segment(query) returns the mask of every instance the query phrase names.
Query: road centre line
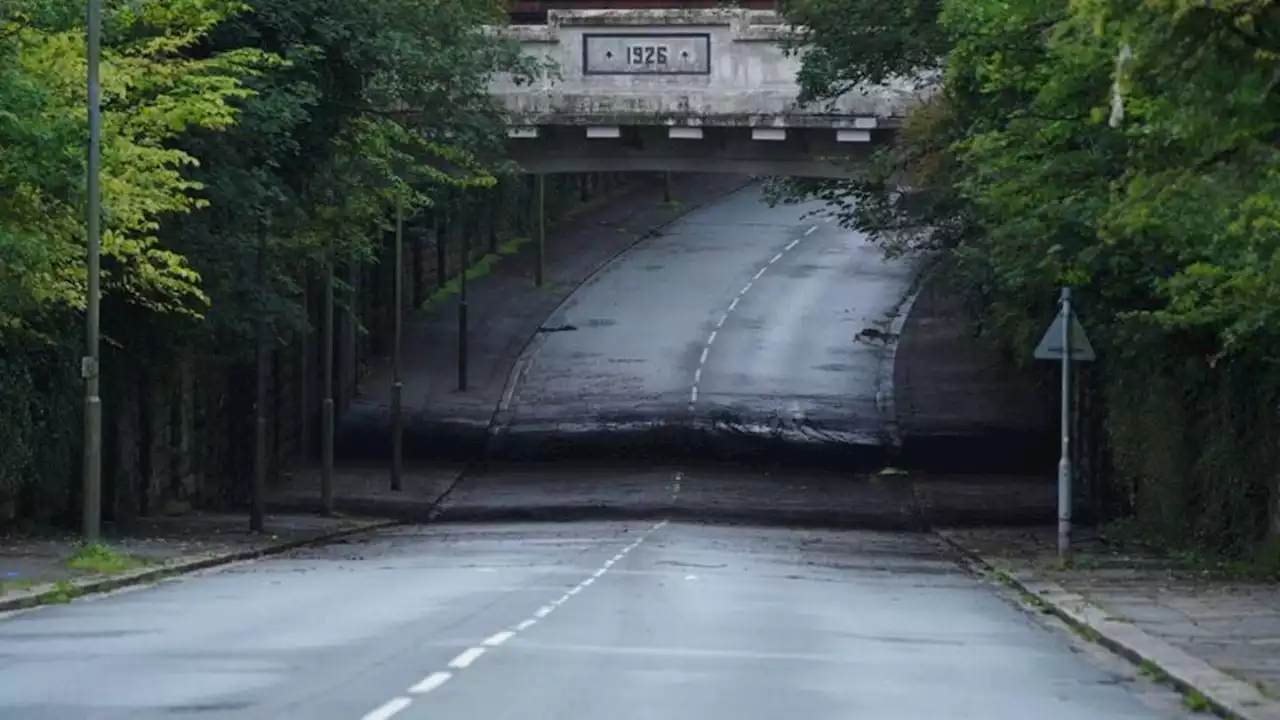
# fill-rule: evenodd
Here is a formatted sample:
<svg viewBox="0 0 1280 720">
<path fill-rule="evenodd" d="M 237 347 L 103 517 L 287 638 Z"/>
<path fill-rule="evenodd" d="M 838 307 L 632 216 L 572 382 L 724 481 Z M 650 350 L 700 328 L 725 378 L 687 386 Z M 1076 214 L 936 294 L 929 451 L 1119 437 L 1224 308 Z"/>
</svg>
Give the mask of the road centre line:
<svg viewBox="0 0 1280 720">
<path fill-rule="evenodd" d="M 521 632 L 534 626 L 540 618 L 546 617 L 558 606 L 591 585 L 615 564 L 657 531 L 666 525 L 668 521 L 664 520 L 651 526 L 634 541 L 629 544 L 557 600 L 541 607 L 534 613 L 534 617 L 523 620 L 512 629 L 498 632 L 485 639 L 480 645 L 488 647 L 498 647 Z M 398 695 L 362 716 L 361 720 L 388 720 L 413 704 L 412 698 Z M 423 695 L 438 689 L 454 677 L 454 672 L 438 671 L 432 673 L 407 689 L 410 694 Z M 447 663 L 449 668 L 460 670 L 468 668 L 487 651 L 485 647 L 469 647 Z M 677 473 L 676 481 L 678 486 L 680 477 Z"/>
<path fill-rule="evenodd" d="M 363 716 L 362 720 L 387 720 L 408 707 L 412 702 L 411 698 L 403 697 L 397 697 L 388 701 L 374 710 Z"/>
<path fill-rule="evenodd" d="M 464 669 L 468 667 L 477 659 L 485 653 L 485 648 L 473 647 L 465 650 L 454 658 L 448 664 L 449 667 L 457 669 Z"/>
<path fill-rule="evenodd" d="M 715 329 L 710 334 L 701 352 L 690 392 L 689 413 L 694 411 L 698 398 L 703 369 L 707 361 L 711 345 L 715 342 L 719 329 L 723 328 L 729 316 L 737 307 L 741 298 L 752 288 L 754 281 L 761 278 L 770 265 L 774 264 L 801 242 L 802 238 L 794 238 L 779 252 L 754 274 L 753 279 L 744 286 L 731 301 L 727 309 L 715 324 Z M 811 235 L 818 229 L 818 225 L 813 225 L 802 234 L 806 237 Z"/>
<path fill-rule="evenodd" d="M 409 692 L 415 694 L 424 694 L 432 691 L 443 685 L 452 677 L 452 673 L 440 671 L 432 673 L 415 685 L 409 688 Z"/>
</svg>

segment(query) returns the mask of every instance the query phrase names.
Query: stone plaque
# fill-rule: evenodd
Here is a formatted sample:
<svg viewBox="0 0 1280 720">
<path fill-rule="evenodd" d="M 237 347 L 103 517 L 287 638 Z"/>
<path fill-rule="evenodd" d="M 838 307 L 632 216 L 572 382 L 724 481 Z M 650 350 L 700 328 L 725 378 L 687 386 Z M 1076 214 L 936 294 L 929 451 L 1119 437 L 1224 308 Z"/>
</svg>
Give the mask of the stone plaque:
<svg viewBox="0 0 1280 720">
<path fill-rule="evenodd" d="M 690 34 L 653 33 L 649 34 L 584 34 L 584 74 L 710 74 L 710 35 L 705 33 Z"/>
</svg>

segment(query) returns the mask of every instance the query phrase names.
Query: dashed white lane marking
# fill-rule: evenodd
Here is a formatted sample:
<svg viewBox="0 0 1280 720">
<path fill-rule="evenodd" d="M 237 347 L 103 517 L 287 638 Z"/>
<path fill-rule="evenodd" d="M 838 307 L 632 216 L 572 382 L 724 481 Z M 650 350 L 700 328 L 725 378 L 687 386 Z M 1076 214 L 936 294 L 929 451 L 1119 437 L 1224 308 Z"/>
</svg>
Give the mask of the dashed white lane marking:
<svg viewBox="0 0 1280 720">
<path fill-rule="evenodd" d="M 503 631 L 496 633 L 483 641 L 482 644 L 489 647 L 495 647 L 500 645 L 508 640 L 515 635 L 515 631 Z"/>
<path fill-rule="evenodd" d="M 729 316 L 737 307 L 741 299 L 752 287 L 755 280 L 759 280 L 771 265 L 783 258 L 785 254 L 793 249 L 801 242 L 802 238 L 795 238 L 786 245 L 784 249 L 773 256 L 768 262 L 756 272 L 751 281 L 747 282 L 731 301 L 726 310 L 716 322 L 715 329 L 710 334 L 701 352 L 690 392 L 689 409 L 691 413 L 695 410 L 704 367 L 708 359 L 710 349 L 717 336 L 717 332 L 725 325 Z M 806 237 L 811 235 L 818 229 L 818 225 L 813 225 L 802 234 Z"/>
<path fill-rule="evenodd" d="M 387 720 L 408 707 L 412 702 L 411 698 L 403 697 L 397 697 L 388 701 L 374 710 L 363 716 L 362 720 Z"/>
<path fill-rule="evenodd" d="M 440 687 L 452 677 L 452 673 L 440 671 L 432 673 L 417 684 L 409 688 L 409 692 L 415 694 L 423 694 L 428 693 Z"/>
<path fill-rule="evenodd" d="M 473 647 L 464 651 L 454 658 L 448 663 L 448 667 L 459 669 L 465 669 L 485 653 L 485 648 Z"/>
<path fill-rule="evenodd" d="M 466 669 L 486 652 L 486 648 L 497 648 L 521 632 L 534 626 L 540 618 L 546 618 L 555 608 L 591 585 L 617 563 L 654 533 L 667 525 L 667 521 L 663 520 L 650 527 L 586 578 L 560 598 L 539 608 L 533 613 L 534 617 L 523 620 L 512 629 L 498 632 L 481 641 L 484 647 L 469 647 L 449 661 L 448 667 L 455 670 Z M 387 720 L 410 706 L 413 701 L 410 697 L 396 696 L 363 716 L 361 720 Z M 432 673 L 408 689 L 408 693 L 419 695 L 431 692 L 444 685 L 455 675 L 451 672 L 441 671 Z M 678 493 L 682 474 L 678 472 L 674 475 L 675 483 L 674 492 Z"/>
</svg>

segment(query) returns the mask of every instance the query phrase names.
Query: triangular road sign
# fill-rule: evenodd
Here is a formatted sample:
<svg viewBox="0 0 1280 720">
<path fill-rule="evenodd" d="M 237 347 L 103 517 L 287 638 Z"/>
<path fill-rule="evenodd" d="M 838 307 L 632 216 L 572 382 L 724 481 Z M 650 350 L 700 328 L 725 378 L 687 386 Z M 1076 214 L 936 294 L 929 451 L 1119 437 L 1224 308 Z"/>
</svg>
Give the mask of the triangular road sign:
<svg viewBox="0 0 1280 720">
<path fill-rule="evenodd" d="M 1045 360 L 1061 360 L 1063 356 L 1063 314 L 1059 312 L 1037 346 L 1034 353 L 1035 358 Z M 1073 312 L 1070 318 L 1070 332 L 1071 360 L 1076 361 L 1090 362 L 1096 360 L 1096 354 L 1082 326 Z"/>
</svg>

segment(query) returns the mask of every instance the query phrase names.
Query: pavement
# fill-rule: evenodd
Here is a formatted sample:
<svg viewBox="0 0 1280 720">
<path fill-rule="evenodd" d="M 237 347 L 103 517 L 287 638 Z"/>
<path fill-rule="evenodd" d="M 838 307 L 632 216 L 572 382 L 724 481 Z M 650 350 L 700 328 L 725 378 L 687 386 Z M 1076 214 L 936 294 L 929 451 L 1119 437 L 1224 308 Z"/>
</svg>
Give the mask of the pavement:
<svg viewBox="0 0 1280 720">
<path fill-rule="evenodd" d="M 1010 371 L 1010 360 L 975 336 L 961 292 L 954 288 L 943 264 L 924 272 L 898 333 L 894 366 L 894 418 L 902 447 L 897 464 L 933 474 L 965 472 L 1023 474 L 1057 466 L 1058 450 L 1056 435 L 1056 396 L 1054 388 L 1036 388 L 1027 375 Z"/>
<path fill-rule="evenodd" d="M 1048 615 L 1026 611 L 995 584 L 962 568 L 953 552 L 929 534 L 831 528 L 696 523 L 667 518 L 570 522 L 450 522 L 447 510 L 435 524 L 389 528 L 144 589 L 0 617 L 0 716 L 36 720 L 182 717 L 376 720 L 424 718 L 503 718 L 576 720 L 648 718 L 950 718 L 1082 720 L 1191 717 L 1174 693 L 1068 631 Z M 728 470 L 701 489 L 702 477 L 652 476 L 669 493 L 714 496 L 765 509 L 774 499 L 753 476 L 736 483 Z M 636 487 L 636 479 L 577 468 L 532 484 L 544 494 L 573 493 L 575 485 Z M 795 513 L 830 509 L 833 498 L 819 484 L 796 476 L 786 494 Z M 899 491 L 866 492 L 869 503 L 903 497 Z"/>
<path fill-rule="evenodd" d="M 690 174 L 672 176 L 672 203 L 665 202 L 661 186 L 640 185 L 588 207 L 549 230 L 545 248 L 543 288 L 534 287 L 535 248 L 531 243 L 495 264 L 491 272 L 468 283 L 468 383 L 465 392 L 458 388 L 458 345 L 457 298 L 409 315 L 404 324 L 402 381 L 405 406 L 405 455 L 408 459 L 469 461 L 483 455 L 488 443 L 490 427 L 517 359 L 557 307 L 580 285 L 614 257 L 688 213 L 752 182 L 742 176 Z M 338 459 L 349 462 L 384 462 L 390 457 L 390 395 L 392 368 L 388 358 L 372 360 L 354 401 L 340 419 L 335 448 Z"/>
<path fill-rule="evenodd" d="M 1137 548 L 1115 545 L 1088 529 L 1077 530 L 1073 539 L 1073 562 L 1061 564 L 1056 556 L 1056 525 L 1030 528 L 971 528 L 942 530 L 943 537 L 1043 606 L 1112 649 L 1138 663 L 1150 674 L 1193 691 L 1218 713 L 1246 720 L 1275 720 L 1280 718 L 1280 584 L 1225 579 L 1220 573 L 1197 568 L 1184 561 Z"/>
<path fill-rule="evenodd" d="M 338 509 L 431 523 L 375 528 L 366 521 L 315 517 L 319 481 L 314 471 L 298 472 L 272 491 L 272 533 L 300 544 L 347 532 L 333 543 L 291 548 L 244 531 L 244 516 L 206 516 L 209 527 L 174 540 L 162 526 L 198 528 L 189 518 L 157 521 L 150 533 L 117 537 L 117 552 L 173 543 L 224 560 L 238 552 L 278 554 L 125 593 L 0 616 L 0 717 L 39 718 L 417 718 L 775 718 L 791 712 L 817 718 L 1187 718 L 1201 706 L 1196 694 L 1180 695 L 1167 681 L 1200 688 L 1204 704 L 1249 720 L 1275 720 L 1263 695 L 1274 667 L 1273 596 L 1264 587 L 1243 599 L 1214 585 L 1175 595 L 1130 575 L 1045 579 L 1038 554 L 1013 541 L 1037 530 L 987 535 L 978 526 L 1009 518 L 1051 519 L 1054 498 L 1050 474 L 875 473 L 897 445 L 940 462 L 958 447 L 975 457 L 1009 455 L 1037 418 L 1026 391 L 1006 395 L 990 351 L 964 339 L 954 302 L 909 262 L 883 263 L 861 237 L 807 216 L 807 207 L 764 208 L 754 187 L 727 194 L 723 186 L 701 206 L 637 244 L 637 235 L 589 228 L 549 268 L 554 295 L 541 299 L 515 268 L 475 282 L 475 389 L 463 394 L 415 383 L 410 457 L 467 455 L 491 425 L 500 431 L 487 461 L 462 465 L 409 463 L 402 491 L 389 490 L 381 402 L 368 394 L 342 435 L 349 462 L 334 478 Z M 751 463 L 688 463 L 664 426 Z M 438 379 L 455 349 L 415 345 L 410 375 Z M 66 572 L 67 539 L 21 572 Z M 1173 648 L 1178 662 L 1125 663 L 1098 642 L 1139 660 L 1152 648 Z M 631 438 L 650 452 L 647 461 L 619 460 L 612 437 Z M 826 468 L 790 461 L 786 447 L 823 457 Z M 974 574 L 1000 553 L 1009 570 Z M 448 337 L 417 324 L 417 343 Z M 578 462 L 537 462 L 572 451 Z M 1249 687 L 1265 700 L 1240 706 Z M 180 547 L 159 560 L 193 557 Z"/>
<path fill-rule="evenodd" d="M 281 552 L 307 544 L 325 541 L 391 524 L 383 518 L 301 516 L 269 514 L 265 519 L 265 533 L 250 533 L 246 514 L 229 513 L 195 513 L 180 516 L 147 518 L 135 521 L 126 529 L 105 523 L 102 541 L 110 550 L 106 556 L 91 556 L 80 566 L 74 560 L 84 559 L 79 538 L 63 532 L 49 531 L 0 536 L 0 611 L 68 601 L 78 596 L 157 581 L 215 566 Z"/>
</svg>

